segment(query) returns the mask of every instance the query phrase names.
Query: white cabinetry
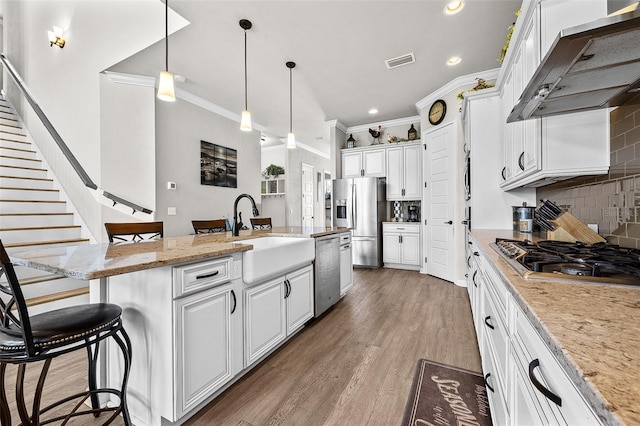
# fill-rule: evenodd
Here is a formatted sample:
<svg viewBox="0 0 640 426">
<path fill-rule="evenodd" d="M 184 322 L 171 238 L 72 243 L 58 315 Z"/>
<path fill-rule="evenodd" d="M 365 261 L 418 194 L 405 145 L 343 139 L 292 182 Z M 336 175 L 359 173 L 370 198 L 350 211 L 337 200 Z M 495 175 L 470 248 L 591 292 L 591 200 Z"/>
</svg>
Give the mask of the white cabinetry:
<svg viewBox="0 0 640 426">
<path fill-rule="evenodd" d="M 395 146 L 387 149 L 386 158 L 387 163 L 386 170 L 386 188 L 387 200 L 393 201 L 400 200 L 419 200 L 421 197 L 421 163 L 420 159 L 422 154 L 420 144 L 414 144 L 406 146 Z"/>
<path fill-rule="evenodd" d="M 365 177 L 385 177 L 386 173 L 385 165 L 386 151 L 384 148 L 357 148 L 353 149 L 342 150 L 342 178 Z"/>
<path fill-rule="evenodd" d="M 385 267 L 393 267 L 403 269 L 408 269 L 419 270 L 420 266 L 420 225 L 417 223 L 383 223 L 383 261 Z"/>
<path fill-rule="evenodd" d="M 176 351 L 175 373 L 176 385 L 176 413 L 179 418 L 196 406 L 233 377 L 236 373 L 233 367 L 234 350 L 233 343 L 234 339 L 242 339 L 233 331 L 233 323 L 238 301 L 231 284 L 227 284 L 185 297 L 174 302 Z"/>
<path fill-rule="evenodd" d="M 353 264 L 352 257 L 351 236 L 350 232 L 340 233 L 340 295 L 343 296 L 350 290 L 353 285 Z"/>
<path fill-rule="evenodd" d="M 500 173 L 502 177 L 501 189 L 508 190 L 524 186 L 537 187 L 579 175 L 607 173 L 609 164 L 609 117 L 607 109 L 543 118 L 537 118 L 506 124 L 506 118 L 518 100 L 553 41 L 562 29 L 598 19 L 606 15 L 606 0 L 593 0 L 577 9 L 574 2 L 567 0 L 533 0 L 524 2 L 497 85 L 502 88 L 501 99 L 503 103 L 501 121 L 504 128 L 503 149 L 503 162 Z"/>
<path fill-rule="evenodd" d="M 493 267 L 478 249 L 474 239 L 470 238 L 471 243 L 468 253 L 469 272 L 472 276 L 468 285 L 485 380 L 494 424 L 531 425 L 551 424 L 576 425 L 597 425 L 601 423 L 557 359 L 508 290 L 509 285 L 494 271 Z"/>
<path fill-rule="evenodd" d="M 313 288 L 312 267 L 310 265 L 286 275 L 254 286 L 244 288 L 245 328 L 245 367 L 249 366 L 263 357 L 301 327 L 313 316 Z"/>
<path fill-rule="evenodd" d="M 166 266 L 108 277 L 106 300 L 119 305 L 124 309 L 123 321 L 132 342 L 133 354 L 131 374 L 128 385 L 128 404 L 134 424 L 161 425 L 166 420 L 176 422 L 185 417 L 199 405 L 209 400 L 243 370 L 243 308 L 239 296 L 243 290 L 241 276 L 233 276 L 233 262 L 241 262 L 241 253 L 173 267 Z M 107 380 L 119 381 L 120 356 L 108 350 Z"/>
</svg>

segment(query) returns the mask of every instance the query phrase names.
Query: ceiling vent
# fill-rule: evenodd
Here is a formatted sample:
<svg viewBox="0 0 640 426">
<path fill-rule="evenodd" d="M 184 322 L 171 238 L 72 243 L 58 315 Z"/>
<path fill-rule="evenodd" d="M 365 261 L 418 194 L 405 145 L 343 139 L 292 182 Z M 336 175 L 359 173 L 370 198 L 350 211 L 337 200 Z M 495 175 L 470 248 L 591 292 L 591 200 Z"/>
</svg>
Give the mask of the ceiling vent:
<svg viewBox="0 0 640 426">
<path fill-rule="evenodd" d="M 392 69 L 401 66 L 415 62 L 415 57 L 413 52 L 394 58 L 386 60 L 385 59 L 385 63 L 388 69 Z"/>
</svg>

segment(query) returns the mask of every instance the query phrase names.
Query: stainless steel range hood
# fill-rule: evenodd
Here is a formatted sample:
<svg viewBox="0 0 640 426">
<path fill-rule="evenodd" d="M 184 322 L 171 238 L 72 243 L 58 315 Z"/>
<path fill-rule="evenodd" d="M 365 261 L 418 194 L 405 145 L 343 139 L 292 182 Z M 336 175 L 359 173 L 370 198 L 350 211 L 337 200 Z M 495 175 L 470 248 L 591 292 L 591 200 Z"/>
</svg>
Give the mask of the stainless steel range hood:
<svg viewBox="0 0 640 426">
<path fill-rule="evenodd" d="M 520 99 L 508 117 L 507 123 L 531 118 L 583 111 L 640 102 L 640 9 L 629 12 L 611 16 L 586 24 L 574 27 L 561 31 L 525 89 Z"/>
</svg>

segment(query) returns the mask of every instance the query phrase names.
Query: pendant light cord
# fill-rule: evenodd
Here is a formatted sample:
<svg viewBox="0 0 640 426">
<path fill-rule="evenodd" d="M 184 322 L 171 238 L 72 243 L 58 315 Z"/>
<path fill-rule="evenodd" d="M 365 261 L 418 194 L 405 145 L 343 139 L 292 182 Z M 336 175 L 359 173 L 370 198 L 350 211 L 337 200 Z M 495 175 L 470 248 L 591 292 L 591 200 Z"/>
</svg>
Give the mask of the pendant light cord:
<svg viewBox="0 0 640 426">
<path fill-rule="evenodd" d="M 165 54 L 165 61 L 166 59 L 165 66 L 165 71 L 169 72 L 168 67 L 168 1 L 170 0 L 165 0 Z"/>
<path fill-rule="evenodd" d="M 245 86 L 245 111 L 248 111 L 247 90 L 247 32 L 245 28 L 244 35 L 244 64 L 245 82 L 244 80 Z"/>
<path fill-rule="evenodd" d="M 292 68 L 288 68 L 290 69 L 290 133 L 292 133 Z"/>
</svg>

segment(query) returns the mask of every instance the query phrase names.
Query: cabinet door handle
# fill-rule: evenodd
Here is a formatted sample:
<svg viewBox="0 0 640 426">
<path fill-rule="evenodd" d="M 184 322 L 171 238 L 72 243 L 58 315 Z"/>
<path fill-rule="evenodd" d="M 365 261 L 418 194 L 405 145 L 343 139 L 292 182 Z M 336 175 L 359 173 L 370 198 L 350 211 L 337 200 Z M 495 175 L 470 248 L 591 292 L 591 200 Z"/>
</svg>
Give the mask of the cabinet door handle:
<svg viewBox="0 0 640 426">
<path fill-rule="evenodd" d="M 521 170 L 523 171 L 525 170 L 524 165 L 524 158 L 525 152 L 522 152 L 518 160 L 518 164 Z"/>
<path fill-rule="evenodd" d="M 488 383 L 488 380 L 491 375 L 491 373 L 487 373 L 484 377 L 484 381 L 486 388 L 487 388 L 493 393 L 495 393 L 495 391 L 493 387 Z"/>
<path fill-rule="evenodd" d="M 288 279 L 284 281 L 286 282 L 285 283 L 287 288 L 287 292 L 285 296 L 285 298 L 288 298 L 290 296 L 291 292 L 291 285 L 289 280 Z"/>
<path fill-rule="evenodd" d="M 196 279 L 200 279 L 209 278 L 215 276 L 219 274 L 219 271 L 215 271 L 213 272 L 208 274 L 198 275 L 197 274 Z"/>
<path fill-rule="evenodd" d="M 473 283 L 476 288 L 478 287 L 476 280 L 476 276 L 478 272 L 478 270 L 474 271 L 472 278 Z"/>
<path fill-rule="evenodd" d="M 231 313 L 232 315 L 235 311 L 237 307 L 237 301 L 236 296 L 234 290 L 231 290 L 231 294 L 233 298 L 233 307 L 231 311 Z"/>
<path fill-rule="evenodd" d="M 471 268 L 470 259 L 471 261 L 471 256 L 470 254 L 467 258 L 467 264 L 468 268 Z"/>
<path fill-rule="evenodd" d="M 480 252 L 477 251 L 473 252 L 473 255 L 479 257 L 479 253 Z"/>
<path fill-rule="evenodd" d="M 529 367 L 529 376 L 530 380 L 536 389 L 541 392 L 544 396 L 559 406 L 562 406 L 562 401 L 560 397 L 552 392 L 541 383 L 537 378 L 534 373 L 535 368 L 540 366 L 539 359 L 535 359 L 530 362 Z"/>
<path fill-rule="evenodd" d="M 496 328 L 488 321 L 492 318 L 490 316 L 486 316 L 488 317 L 485 317 L 484 321 L 487 327 L 488 327 L 492 330 Z"/>
<path fill-rule="evenodd" d="M 506 167 L 507 166 L 503 167 L 502 172 L 501 170 L 501 175 L 503 180 L 506 180 Z"/>
<path fill-rule="evenodd" d="M 403 243 L 403 237 L 401 236 L 399 236 L 399 242 L 402 243 Z"/>
</svg>

